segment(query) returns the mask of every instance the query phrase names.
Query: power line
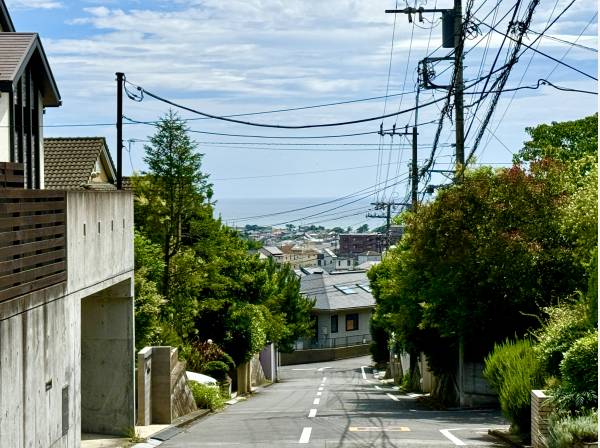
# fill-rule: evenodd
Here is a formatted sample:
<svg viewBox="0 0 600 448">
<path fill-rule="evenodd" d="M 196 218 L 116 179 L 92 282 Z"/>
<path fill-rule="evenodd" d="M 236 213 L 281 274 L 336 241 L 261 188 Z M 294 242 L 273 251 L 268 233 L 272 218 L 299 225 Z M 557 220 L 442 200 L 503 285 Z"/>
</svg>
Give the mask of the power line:
<svg viewBox="0 0 600 448">
<path fill-rule="evenodd" d="M 543 36 L 543 33 L 539 33 L 537 39 L 532 42 L 532 44 L 521 43 L 519 44 L 539 54 L 544 56 L 549 59 L 591 79 L 597 81 L 597 78 L 571 65 L 548 54 L 532 46 L 537 40 Z M 488 24 L 483 22 L 478 22 L 481 24 L 490 28 L 497 33 L 506 37 L 514 42 L 517 42 L 517 39 L 503 32 Z M 522 51 L 525 52 L 526 50 Z"/>
<path fill-rule="evenodd" d="M 137 85 L 138 91 L 157 100 L 186 111 L 206 117 L 222 121 L 250 126 L 267 128 L 282 129 L 303 129 L 329 127 L 343 126 L 362 123 L 379 120 L 384 118 L 393 117 L 413 111 L 417 108 L 413 107 L 400 111 L 378 116 L 340 122 L 302 125 L 281 125 L 265 123 L 260 123 L 219 116 L 194 109 L 172 101 L 155 94 Z M 436 103 L 445 99 L 444 98 L 423 104 L 418 107 L 425 107 Z"/>
<path fill-rule="evenodd" d="M 542 35 L 542 33 L 540 33 L 529 28 L 528 32 L 531 32 L 537 35 L 540 35 L 544 38 L 550 39 L 559 42 L 575 47 L 593 52 L 598 53 L 598 49 L 596 48 L 590 47 L 563 39 L 550 35 Z"/>
<path fill-rule="evenodd" d="M 189 129 L 186 132 L 210 135 L 232 137 L 249 138 L 272 139 L 289 139 L 293 140 L 298 139 L 319 139 L 342 138 L 368 135 L 379 134 L 381 130 L 331 135 L 309 136 L 275 136 L 242 134 L 224 133 Z M 136 120 L 123 115 L 124 119 L 132 123 L 153 126 L 158 126 L 160 122 L 156 121 L 146 121 Z M 420 126 L 427 125 L 436 121 L 431 121 L 417 124 Z M 391 129 L 387 129 L 386 131 L 391 131 Z"/>
<path fill-rule="evenodd" d="M 214 178 L 210 180 L 217 181 L 244 180 L 255 179 L 259 179 L 292 176 L 296 175 L 315 174 L 335 172 L 342 172 L 366 168 L 372 168 L 378 166 L 377 164 L 372 164 L 370 165 L 365 165 L 349 167 L 342 168 L 328 169 L 317 170 L 307 171 L 301 171 L 281 173 L 264 175 L 246 176 L 237 177 L 221 178 Z"/>
</svg>

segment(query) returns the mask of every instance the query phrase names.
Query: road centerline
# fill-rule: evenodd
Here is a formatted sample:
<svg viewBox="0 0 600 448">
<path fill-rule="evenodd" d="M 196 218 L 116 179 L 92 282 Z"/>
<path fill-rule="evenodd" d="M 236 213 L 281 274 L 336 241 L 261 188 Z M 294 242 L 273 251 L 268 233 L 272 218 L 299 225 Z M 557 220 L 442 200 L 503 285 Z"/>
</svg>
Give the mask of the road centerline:
<svg viewBox="0 0 600 448">
<path fill-rule="evenodd" d="M 299 440 L 298 443 L 302 444 L 306 444 L 309 443 L 312 430 L 312 427 L 304 427 Z"/>
<path fill-rule="evenodd" d="M 361 371 L 362 377 L 365 381 L 367 378 L 364 368 L 369 366 L 361 366 Z"/>
<path fill-rule="evenodd" d="M 317 411 L 317 409 L 315 408 L 311 408 L 313 409 L 310 409 L 308 417 L 311 418 L 312 418 L 316 417 Z"/>
<path fill-rule="evenodd" d="M 314 405 L 319 405 L 320 403 L 320 398 L 315 398 L 313 402 Z"/>
</svg>

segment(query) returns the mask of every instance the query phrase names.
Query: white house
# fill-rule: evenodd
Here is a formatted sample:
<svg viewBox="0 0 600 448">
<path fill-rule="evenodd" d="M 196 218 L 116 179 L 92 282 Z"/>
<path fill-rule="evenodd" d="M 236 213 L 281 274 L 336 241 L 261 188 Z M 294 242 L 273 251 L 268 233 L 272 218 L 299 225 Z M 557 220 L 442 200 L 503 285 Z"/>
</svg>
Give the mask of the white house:
<svg viewBox="0 0 600 448">
<path fill-rule="evenodd" d="M 314 339 L 300 341 L 297 345 L 297 349 L 342 347 L 352 345 L 365 344 L 371 341 L 370 326 L 370 318 L 375 305 L 368 279 L 365 272 L 350 271 L 330 274 L 323 270 L 313 269 L 309 271 L 307 269 L 301 277 L 301 292 L 307 296 L 316 299 L 313 314 L 316 324 L 315 328 L 316 332 Z"/>
</svg>

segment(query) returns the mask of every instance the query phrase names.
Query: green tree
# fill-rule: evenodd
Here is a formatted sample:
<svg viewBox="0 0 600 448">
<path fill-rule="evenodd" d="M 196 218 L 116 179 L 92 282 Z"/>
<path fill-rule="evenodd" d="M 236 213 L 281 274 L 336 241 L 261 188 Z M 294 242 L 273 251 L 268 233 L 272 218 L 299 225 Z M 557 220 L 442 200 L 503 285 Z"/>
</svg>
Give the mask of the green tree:
<svg viewBox="0 0 600 448">
<path fill-rule="evenodd" d="M 212 196 L 212 189 L 207 176 L 201 172 L 202 155 L 196 151 L 196 146 L 188 136 L 185 123 L 174 112 L 170 111 L 158 121 L 157 131 L 150 139 L 150 144 L 145 146 L 146 155 L 144 160 L 148 166 L 148 171 L 143 173 L 143 178 L 134 183 L 138 201 L 136 212 L 136 223 L 143 233 L 153 241 L 162 244 L 164 267 L 161 283 L 162 291 L 166 298 L 170 300 L 171 284 L 171 261 L 180 250 L 192 219 L 198 212 L 198 208 L 208 204 Z"/>
<path fill-rule="evenodd" d="M 578 120 L 562 122 L 554 122 L 526 128 L 531 140 L 525 142 L 522 150 L 514 156 L 513 161 L 518 164 L 523 161 L 539 161 L 545 158 L 549 158 L 563 162 L 577 161 L 593 155 L 597 162 L 598 140 L 598 113 Z"/>
<path fill-rule="evenodd" d="M 369 227 L 368 224 L 364 224 L 359 227 L 358 227 L 356 231 L 359 233 L 365 233 L 369 231 Z"/>
</svg>

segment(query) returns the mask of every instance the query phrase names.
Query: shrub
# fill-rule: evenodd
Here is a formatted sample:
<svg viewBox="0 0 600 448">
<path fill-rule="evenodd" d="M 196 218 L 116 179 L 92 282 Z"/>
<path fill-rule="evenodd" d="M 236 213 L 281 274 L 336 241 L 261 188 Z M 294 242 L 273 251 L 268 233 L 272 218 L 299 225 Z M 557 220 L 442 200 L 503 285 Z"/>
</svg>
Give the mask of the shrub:
<svg viewBox="0 0 600 448">
<path fill-rule="evenodd" d="M 206 363 L 201 371 L 201 373 L 205 374 L 214 378 L 220 383 L 224 382 L 227 378 L 227 374 L 230 368 L 224 362 L 220 361 L 210 361 Z"/>
<path fill-rule="evenodd" d="M 201 342 L 197 341 L 183 347 L 181 352 L 187 363 L 188 369 L 197 372 L 202 372 L 205 368 L 206 364 L 212 361 L 220 361 L 226 364 L 229 370 L 235 369 L 235 364 L 232 358 L 226 353 L 215 343 Z"/>
<path fill-rule="evenodd" d="M 510 422 L 513 430 L 527 432 L 530 425 L 530 398 L 531 390 L 540 387 L 543 383 L 542 376 L 532 342 L 528 340 L 508 341 L 501 344 L 496 344 L 493 350 L 485 359 L 485 367 L 483 373 L 493 390 L 497 391 L 503 413 Z"/>
<path fill-rule="evenodd" d="M 197 406 L 202 409 L 209 409 L 213 411 L 220 409 L 225 406 L 225 401 L 220 392 L 219 388 L 213 386 L 209 386 L 193 381 L 189 381 L 188 384 L 192 393 Z"/>
<path fill-rule="evenodd" d="M 595 331 L 577 340 L 573 345 L 565 354 L 560 366 L 563 381 L 571 386 L 576 392 L 597 391 L 598 375 L 598 333 Z"/>
<path fill-rule="evenodd" d="M 557 414 L 563 415 L 577 415 L 597 408 L 597 404 L 598 400 L 597 391 L 593 390 L 585 391 L 580 392 L 576 390 L 569 384 L 563 384 L 551 391 L 551 402 L 556 411 Z"/>
<path fill-rule="evenodd" d="M 585 415 L 573 417 L 569 416 L 565 417 L 553 416 L 549 422 L 549 427 L 548 448 L 570 448 L 580 446 L 585 442 L 592 442 L 597 441 L 598 435 L 598 417 L 596 412 Z"/>
<path fill-rule="evenodd" d="M 563 305 L 544 309 L 549 315 L 548 321 L 536 334 L 538 341 L 535 351 L 541 364 L 541 368 L 550 376 L 559 376 L 560 372 L 560 363 L 564 354 L 572 345 L 576 340 L 587 333 L 590 329 L 590 325 L 585 304 L 579 303 L 580 304 Z"/>
</svg>

